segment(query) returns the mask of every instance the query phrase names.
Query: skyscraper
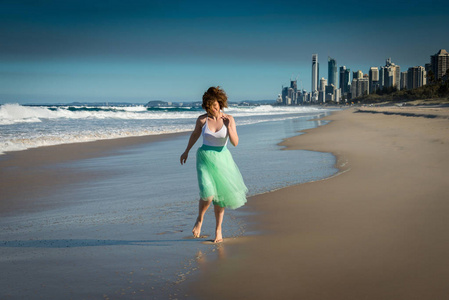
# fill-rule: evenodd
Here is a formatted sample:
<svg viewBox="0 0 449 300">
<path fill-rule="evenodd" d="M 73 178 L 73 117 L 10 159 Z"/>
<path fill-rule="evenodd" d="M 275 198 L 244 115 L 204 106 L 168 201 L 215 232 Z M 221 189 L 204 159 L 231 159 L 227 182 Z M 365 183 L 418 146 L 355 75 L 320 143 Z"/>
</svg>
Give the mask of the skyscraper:
<svg viewBox="0 0 449 300">
<path fill-rule="evenodd" d="M 325 91 L 325 88 L 328 84 L 327 85 L 327 81 L 324 77 L 320 79 L 320 91 Z"/>
<path fill-rule="evenodd" d="M 313 54 L 312 57 L 312 87 L 311 92 L 313 93 L 317 91 L 318 89 L 318 56 L 317 54 Z"/>
<path fill-rule="evenodd" d="M 353 79 L 358 79 L 363 78 L 363 72 L 361 70 L 357 70 L 359 71 L 353 72 Z"/>
<path fill-rule="evenodd" d="M 336 101 L 335 97 L 336 91 L 336 89 L 334 85 L 332 84 L 328 84 L 325 89 L 325 93 L 324 102 L 329 102 Z"/>
<path fill-rule="evenodd" d="M 297 91 L 297 80 L 290 80 L 290 88 L 292 88 L 296 93 Z"/>
<path fill-rule="evenodd" d="M 295 80 L 291 80 L 290 85 L 289 94 L 290 99 L 291 97 L 291 104 L 297 104 L 297 81 Z"/>
<path fill-rule="evenodd" d="M 289 101 L 288 101 L 287 97 L 288 99 L 288 92 L 289 88 L 287 87 L 282 87 L 282 93 L 281 95 L 282 99 L 282 103 L 285 105 L 287 105 Z"/>
<path fill-rule="evenodd" d="M 426 85 L 426 72 L 425 68 L 421 66 L 416 66 L 418 67 L 411 67 L 408 69 L 407 76 L 407 87 L 408 89 L 412 89 L 420 87 L 424 85 Z"/>
<path fill-rule="evenodd" d="M 330 57 L 328 57 L 328 85 L 334 85 L 335 88 L 337 85 L 337 61 L 334 59 Z"/>
<path fill-rule="evenodd" d="M 391 62 L 391 58 L 388 58 L 384 69 L 384 87 L 395 87 L 400 90 L 400 66 L 398 66 Z"/>
<path fill-rule="evenodd" d="M 320 84 L 318 94 L 318 102 L 321 103 L 325 102 L 325 90 L 327 85 L 327 81 L 324 77 L 320 79 Z"/>
<path fill-rule="evenodd" d="M 371 67 L 369 73 L 369 91 L 370 93 L 374 93 L 379 87 L 379 69 L 376 67 Z"/>
<path fill-rule="evenodd" d="M 361 96 L 368 95 L 369 93 L 369 78 L 365 77 L 364 77 L 357 80 L 357 91 L 358 97 Z"/>
<path fill-rule="evenodd" d="M 408 89 L 408 85 L 407 82 L 408 84 L 407 78 L 408 72 L 406 71 L 402 72 L 401 71 L 400 84 L 400 89 L 403 90 Z"/>
<path fill-rule="evenodd" d="M 342 95 L 348 94 L 350 91 L 350 69 L 348 69 L 344 66 L 342 66 L 341 65 L 340 70 L 339 87 L 341 90 Z"/>
<path fill-rule="evenodd" d="M 352 98 L 355 98 L 370 94 L 369 93 L 369 79 L 366 77 L 363 77 L 359 78 L 353 78 L 351 86 L 351 90 Z"/>
<path fill-rule="evenodd" d="M 400 88 L 400 81 L 401 75 L 400 66 L 396 65 L 395 67 L 394 76 L 394 84 L 399 90 Z"/>
<path fill-rule="evenodd" d="M 449 53 L 444 49 L 440 49 L 439 52 L 434 55 L 431 56 L 431 69 L 434 75 L 436 81 L 442 78 L 446 73 L 449 68 Z"/>
<path fill-rule="evenodd" d="M 381 89 L 385 86 L 385 82 L 384 78 L 385 76 L 385 71 L 386 67 L 382 66 L 379 69 L 379 88 Z"/>
<path fill-rule="evenodd" d="M 384 87 L 388 88 L 390 87 L 394 87 L 394 73 L 392 68 L 390 67 L 385 67 L 384 72 Z"/>
</svg>

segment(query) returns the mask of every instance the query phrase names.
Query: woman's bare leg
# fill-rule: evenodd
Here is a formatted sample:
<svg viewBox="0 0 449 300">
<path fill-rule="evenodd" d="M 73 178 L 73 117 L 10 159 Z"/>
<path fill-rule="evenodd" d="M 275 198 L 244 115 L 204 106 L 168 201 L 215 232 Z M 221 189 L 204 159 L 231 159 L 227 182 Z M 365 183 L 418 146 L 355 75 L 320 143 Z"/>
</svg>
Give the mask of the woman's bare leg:
<svg viewBox="0 0 449 300">
<path fill-rule="evenodd" d="M 225 209 L 224 208 L 217 205 L 214 205 L 214 210 L 216 221 L 216 225 L 215 238 L 214 243 L 218 243 L 223 241 L 222 232 L 222 225 L 224 213 Z"/>
<path fill-rule="evenodd" d="M 212 201 L 212 199 L 213 198 L 207 199 L 207 201 L 199 199 L 199 211 L 198 216 L 196 222 L 192 231 L 194 237 L 196 238 L 200 237 L 201 229 L 204 216 Z"/>
</svg>

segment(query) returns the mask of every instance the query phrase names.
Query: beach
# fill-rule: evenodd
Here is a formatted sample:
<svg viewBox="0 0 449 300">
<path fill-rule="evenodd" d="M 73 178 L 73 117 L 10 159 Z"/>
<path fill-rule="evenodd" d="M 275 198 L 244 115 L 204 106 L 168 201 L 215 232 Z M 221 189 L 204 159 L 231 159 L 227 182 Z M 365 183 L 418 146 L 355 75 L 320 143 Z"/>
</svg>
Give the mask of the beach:
<svg viewBox="0 0 449 300">
<path fill-rule="evenodd" d="M 23 151 L 13 151 L 0 155 L 0 228 L 0 266 L 6 275 L 0 283 L 0 299 L 175 299 L 183 295 L 182 290 L 195 280 L 203 263 L 225 255 L 220 247 L 209 242 L 214 232 L 213 209 L 208 212 L 200 239 L 193 239 L 191 232 L 197 212 L 198 190 L 195 167 L 195 149 L 191 152 L 186 165 L 180 166 L 179 157 L 186 147 L 189 132 L 118 138 L 87 142 L 78 142 L 83 133 L 103 137 L 105 131 L 118 132 L 133 132 L 137 128 L 153 127 L 159 131 L 166 131 L 168 123 L 180 122 L 184 126 L 193 126 L 194 117 L 202 111 L 146 111 L 126 113 L 108 108 L 91 110 L 87 116 L 83 107 L 70 113 L 64 108 L 51 108 L 52 120 L 47 117 L 48 107 L 31 108 L 14 106 L 19 111 L 25 110 L 33 122 L 22 122 L 22 115 L 2 127 L 2 135 L 9 129 L 11 133 L 2 136 L 7 144 L 20 142 L 12 133 L 22 130 L 22 136 L 30 136 L 34 130 L 41 136 L 24 141 L 33 147 Z M 244 177 L 251 195 L 269 192 L 290 185 L 323 179 L 336 174 L 335 157 L 329 153 L 306 151 L 284 151 L 277 143 L 302 131 L 327 124 L 319 118 L 331 114 L 329 109 L 254 107 L 234 109 L 240 140 L 239 146 L 230 150 Z M 248 217 L 253 213 L 248 206 L 235 211 L 226 210 L 223 233 L 227 241 L 240 240 L 254 233 L 249 228 Z M 39 147 L 38 140 L 49 144 L 68 140 L 72 143 Z M 72 137 L 73 128 L 79 131 Z M 63 139 L 55 139 L 55 132 Z"/>
<path fill-rule="evenodd" d="M 179 155 L 186 145 L 188 132 L 67 144 L 17 151 L 0 156 L 1 214 L 0 265 L 7 275 L 1 282 L 1 299 L 181 299 L 271 299 L 276 297 L 300 299 L 444 299 L 448 293 L 449 240 L 445 234 L 449 227 L 448 180 L 449 111 L 445 107 L 357 107 L 334 112 L 320 111 L 239 127 L 240 145 L 231 151 L 251 191 L 247 205 L 235 211 L 227 210 L 224 223 L 224 242 L 216 245 L 210 242 L 214 226 L 213 211 L 208 212 L 200 240 L 191 238 L 191 231 L 196 214 L 197 191 L 193 156 L 186 166 L 179 166 Z"/>
<path fill-rule="evenodd" d="M 301 149 L 334 153 L 340 173 L 327 179 L 292 186 L 251 197 L 247 205 L 253 213 L 248 219 L 255 234 L 227 240 L 218 247 L 224 258 L 202 263 L 197 280 L 191 282 L 185 293 L 200 299 L 445 299 L 449 293 L 449 240 L 446 233 L 449 228 L 449 190 L 448 186 L 449 164 L 449 108 L 361 107 L 337 112 L 326 118 L 331 123 L 314 129 L 306 130 L 305 134 L 286 139 L 281 145 L 288 151 Z"/>
</svg>

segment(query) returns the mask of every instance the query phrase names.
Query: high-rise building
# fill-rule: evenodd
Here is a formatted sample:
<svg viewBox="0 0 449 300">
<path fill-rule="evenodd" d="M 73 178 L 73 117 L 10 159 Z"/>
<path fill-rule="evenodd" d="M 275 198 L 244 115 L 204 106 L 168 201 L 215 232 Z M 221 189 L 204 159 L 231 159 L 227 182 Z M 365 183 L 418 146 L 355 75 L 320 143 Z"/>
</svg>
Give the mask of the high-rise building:
<svg viewBox="0 0 449 300">
<path fill-rule="evenodd" d="M 339 87 L 343 92 L 344 88 L 345 78 L 344 79 L 346 68 L 346 66 L 341 66 L 339 70 Z"/>
<path fill-rule="evenodd" d="M 320 91 L 324 91 L 326 86 L 327 86 L 327 81 L 324 77 L 320 79 Z"/>
<path fill-rule="evenodd" d="M 363 78 L 361 78 L 357 79 L 357 97 L 358 97 L 370 94 L 369 93 L 369 79 L 365 77 Z"/>
<path fill-rule="evenodd" d="M 408 89 L 412 89 L 420 87 L 427 84 L 427 73 L 424 67 L 420 66 L 416 66 L 418 67 L 411 67 L 408 69 L 407 76 L 407 87 Z"/>
<path fill-rule="evenodd" d="M 376 67 L 371 67 L 369 73 L 369 77 L 370 81 L 379 81 L 379 69 Z"/>
<path fill-rule="evenodd" d="M 400 83 L 400 89 L 403 90 L 407 89 L 408 88 L 407 81 L 407 72 L 405 71 L 403 72 L 401 72 Z"/>
<path fill-rule="evenodd" d="M 295 103 L 292 101 L 294 101 L 293 97 L 297 95 L 296 94 L 292 88 L 288 88 L 288 94 L 287 101 L 286 105 L 291 105 Z"/>
<path fill-rule="evenodd" d="M 356 98 L 357 96 L 357 79 L 355 78 L 353 78 L 351 84 L 350 91 L 351 97 L 349 98 L 353 99 L 351 98 Z"/>
<path fill-rule="evenodd" d="M 340 102 L 342 99 L 341 93 L 341 89 L 339 88 L 335 90 L 335 100 L 337 103 L 341 103 Z"/>
<path fill-rule="evenodd" d="M 313 93 L 317 91 L 318 89 L 318 69 L 319 71 L 318 64 L 318 54 L 313 54 L 312 57 L 312 87 L 311 92 Z"/>
<path fill-rule="evenodd" d="M 347 95 L 350 91 L 350 69 L 348 69 L 344 66 L 342 66 L 341 68 L 340 66 L 340 71 L 339 86 L 341 90 L 342 95 Z"/>
<path fill-rule="evenodd" d="M 353 72 L 353 79 L 358 79 L 363 78 L 363 72 L 361 70 L 357 70 L 359 71 Z"/>
<path fill-rule="evenodd" d="M 384 69 L 384 81 L 383 86 L 388 88 L 389 87 L 395 87 L 400 90 L 400 66 L 396 65 L 395 64 L 391 62 L 391 58 L 388 58 Z"/>
<path fill-rule="evenodd" d="M 295 80 L 291 80 L 290 83 L 290 88 L 294 89 L 296 93 L 297 89 L 297 81 Z"/>
<path fill-rule="evenodd" d="M 394 86 L 398 87 L 399 90 L 400 88 L 400 81 L 401 75 L 400 66 L 396 65 L 395 67 L 394 76 Z"/>
<path fill-rule="evenodd" d="M 321 90 L 319 91 L 318 92 L 318 102 L 320 103 L 324 103 L 325 101 L 325 90 Z"/>
<path fill-rule="evenodd" d="M 385 79 L 384 81 L 385 73 L 385 67 L 383 66 L 379 68 L 379 88 L 382 89 L 385 85 Z"/>
<path fill-rule="evenodd" d="M 299 90 L 298 89 L 296 97 L 297 101 L 297 105 L 302 105 L 303 103 L 303 96 L 301 91 Z"/>
<path fill-rule="evenodd" d="M 291 80 L 290 85 L 289 94 L 290 100 L 291 98 L 291 103 L 289 104 L 296 105 L 297 103 L 297 81 L 295 80 Z"/>
<path fill-rule="evenodd" d="M 337 87 L 337 61 L 334 59 L 330 57 L 328 57 L 328 84 L 330 85 L 334 85 L 334 87 Z"/>
<path fill-rule="evenodd" d="M 369 73 L 369 92 L 372 93 L 376 92 L 379 88 L 379 69 L 376 67 L 371 67 Z"/>
<path fill-rule="evenodd" d="M 388 67 L 387 66 L 384 70 L 384 87 L 388 88 L 389 87 L 393 87 L 394 85 L 394 71 L 392 68 Z"/>
<path fill-rule="evenodd" d="M 363 77 L 359 78 L 355 78 L 352 80 L 351 89 L 351 94 L 352 98 L 355 98 L 370 94 L 369 93 L 369 78 L 367 77 Z"/>
<path fill-rule="evenodd" d="M 290 83 L 290 87 L 282 87 L 282 92 L 280 96 L 281 101 L 280 102 L 284 105 L 297 105 L 298 103 L 298 98 L 297 81 L 295 80 L 291 80 Z"/>
<path fill-rule="evenodd" d="M 287 105 L 288 101 L 289 102 L 287 98 L 288 98 L 288 92 L 289 88 L 287 87 L 282 87 L 282 95 L 281 93 L 282 97 L 281 95 L 282 99 L 282 103 L 285 105 Z"/>
<path fill-rule="evenodd" d="M 440 49 L 439 52 L 434 55 L 431 56 L 431 69 L 436 80 L 442 79 L 449 69 L 449 53 L 444 49 Z"/>
<path fill-rule="evenodd" d="M 326 86 L 325 91 L 325 95 L 324 102 L 330 102 L 335 101 L 335 95 L 336 89 L 334 85 L 332 84 L 330 84 Z"/>
<path fill-rule="evenodd" d="M 309 94 L 306 90 L 302 90 L 302 93 L 301 91 L 300 96 L 299 103 L 304 104 L 309 104 L 311 101 L 310 92 Z"/>
<path fill-rule="evenodd" d="M 369 93 L 369 78 L 365 77 L 363 78 L 358 79 L 357 88 L 357 93 L 360 95 L 358 96 L 368 95 Z"/>
</svg>

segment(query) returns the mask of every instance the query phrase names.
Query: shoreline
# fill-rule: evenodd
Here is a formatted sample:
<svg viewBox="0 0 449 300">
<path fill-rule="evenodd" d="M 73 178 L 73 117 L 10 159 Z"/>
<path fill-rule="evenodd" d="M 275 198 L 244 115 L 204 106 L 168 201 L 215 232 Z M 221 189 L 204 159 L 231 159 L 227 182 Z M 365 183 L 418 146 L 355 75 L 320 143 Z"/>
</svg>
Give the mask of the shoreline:
<svg viewBox="0 0 449 300">
<path fill-rule="evenodd" d="M 88 174 L 73 173 L 65 170 L 63 164 L 92 158 L 105 157 L 112 155 L 122 150 L 147 143 L 152 143 L 187 135 L 190 133 L 187 132 L 120 138 L 77 143 L 63 144 L 34 148 L 18 151 L 8 152 L 0 156 L 0 189 L 2 192 L 2 201 L 0 201 L 0 215 L 11 214 L 17 213 L 21 210 L 30 211 L 39 210 L 43 208 L 38 205 L 30 208 L 28 199 L 37 194 L 44 196 L 52 193 L 54 187 L 86 180 L 86 176 L 93 176 Z M 15 199 L 13 204 L 10 199 Z M 59 164 L 62 166 L 53 167 Z"/>
<path fill-rule="evenodd" d="M 45 146 L 25 149 L 16 151 L 10 151 L 6 152 L 0 156 L 0 168 L 4 167 L 3 163 L 11 160 L 15 160 L 15 163 L 22 161 L 27 164 L 32 163 L 46 164 L 49 163 L 58 163 L 68 161 L 104 156 L 109 155 L 106 153 L 113 151 L 118 151 L 122 148 L 130 147 L 146 143 L 162 141 L 171 138 L 190 134 L 190 132 L 187 131 L 183 132 L 179 132 L 140 136 L 133 136 L 99 140 L 84 142 L 78 142 Z M 35 156 L 36 159 L 27 158 L 26 156 Z M 45 155 L 44 151 L 52 154 L 50 155 Z M 12 165 L 9 162 L 6 166 Z M 58 156 L 53 156 L 54 154 L 58 154 Z"/>
<path fill-rule="evenodd" d="M 198 280 L 190 283 L 189 294 L 200 299 L 211 297 L 218 299 L 269 299 L 280 296 L 285 297 L 311 299 L 438 299 L 449 293 L 447 273 L 449 242 L 444 236 L 449 224 L 447 220 L 449 192 L 446 185 L 449 163 L 446 157 L 449 143 L 449 108 L 440 109 L 438 117 L 420 109 L 411 116 L 401 108 L 393 114 L 383 108 L 369 108 L 370 111 L 356 113 L 353 107 L 324 118 L 333 121 L 326 125 L 305 131 L 306 133 L 285 140 L 280 144 L 288 149 L 307 150 L 332 153 L 336 156 L 340 174 L 324 180 L 291 186 L 249 198 L 248 206 L 255 214 L 249 217 L 253 232 L 264 232 L 264 234 L 230 241 L 219 246 L 224 252 L 233 254 L 225 259 L 219 259 L 201 266 Z"/>
<path fill-rule="evenodd" d="M 293 136 L 285 139 L 281 142 L 276 145 L 283 147 L 282 151 L 283 150 L 287 151 L 292 150 L 304 150 L 316 152 L 328 153 L 332 154 L 335 158 L 335 163 L 334 167 L 339 170 L 337 173 L 329 177 L 320 180 L 326 180 L 339 175 L 349 170 L 350 168 L 348 164 L 348 160 L 345 156 L 340 153 L 337 153 L 326 151 L 323 149 L 321 149 L 298 147 L 298 143 L 296 139 L 301 136 L 303 137 L 310 134 L 314 135 L 316 128 L 328 126 L 333 122 L 332 116 L 336 113 L 346 110 L 351 108 L 347 108 L 342 110 L 332 112 L 331 115 L 320 118 L 315 120 L 321 120 L 328 121 L 328 123 L 318 127 L 309 129 L 301 130 L 298 135 Z M 315 182 L 314 180 L 310 182 Z"/>
</svg>

